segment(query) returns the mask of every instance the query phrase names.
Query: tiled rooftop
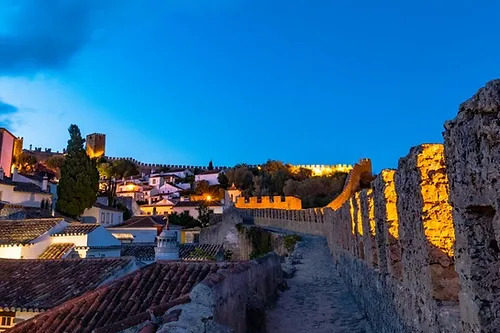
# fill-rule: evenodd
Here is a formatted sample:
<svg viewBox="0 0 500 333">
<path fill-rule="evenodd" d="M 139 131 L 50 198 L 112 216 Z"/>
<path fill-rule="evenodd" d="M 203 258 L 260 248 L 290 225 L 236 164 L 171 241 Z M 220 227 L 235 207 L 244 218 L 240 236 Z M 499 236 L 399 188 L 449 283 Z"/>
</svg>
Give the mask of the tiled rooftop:
<svg viewBox="0 0 500 333">
<path fill-rule="evenodd" d="M 223 245 L 203 244 L 180 244 L 179 253 L 180 260 L 189 261 L 215 261 L 217 256 L 223 251 Z M 127 256 L 134 257 L 138 260 L 147 261 L 155 261 L 155 243 L 139 243 L 133 244 L 122 244 L 121 256 L 125 257 Z"/>
<path fill-rule="evenodd" d="M 5 259 L 0 259 L 0 308 L 7 309 L 44 310 L 49 309 L 97 287 L 103 282 L 116 274 L 132 262 L 131 258 L 102 258 L 97 259 L 84 259 L 34 260 L 21 259 L 17 260 Z"/>
<path fill-rule="evenodd" d="M 163 227 L 165 224 L 165 222 L 161 223 L 161 220 L 156 220 L 153 218 L 149 216 L 135 216 L 131 218 L 118 225 L 109 228 L 152 228 Z"/>
<path fill-rule="evenodd" d="M 13 181 L 10 179 L 5 178 L 1 180 L 0 179 L 0 184 L 9 185 L 14 187 L 14 191 L 22 192 L 35 193 L 48 193 L 42 190 L 39 186 L 32 183 L 22 182 Z"/>
<path fill-rule="evenodd" d="M 40 259 L 61 259 L 67 254 L 74 248 L 74 244 L 72 243 L 56 243 L 51 245 L 37 258 Z"/>
<path fill-rule="evenodd" d="M 95 202 L 92 206 L 98 208 L 111 211 L 121 212 L 123 211 L 119 209 L 114 207 L 111 207 L 107 205 L 102 204 L 98 202 Z"/>
<path fill-rule="evenodd" d="M 207 263 L 178 263 L 160 262 L 145 267 L 119 280 L 87 293 L 15 326 L 10 332 L 24 333 L 45 332 L 116 332 L 135 325 L 150 319 L 150 313 L 159 316 L 163 314 L 172 306 L 188 302 L 188 295 L 194 286 L 200 282 L 210 273 L 218 270 L 218 265 Z"/>
<path fill-rule="evenodd" d="M 201 205 L 203 203 L 207 204 L 209 207 L 212 206 L 221 206 L 221 203 L 217 201 L 214 201 L 208 202 L 198 200 L 198 201 L 178 201 L 174 207 L 197 207 Z"/>
<path fill-rule="evenodd" d="M 217 256 L 223 252 L 223 245 L 209 244 L 182 244 L 180 247 L 180 251 L 179 255 L 181 260 L 190 261 L 215 261 Z"/>
<path fill-rule="evenodd" d="M 88 234 L 100 226 L 97 224 L 73 223 L 70 223 L 62 232 L 53 235 L 53 236 L 57 236 L 78 235 L 84 235 Z"/>
<path fill-rule="evenodd" d="M 30 243 L 41 235 L 47 232 L 63 220 L 61 219 L 48 218 L 50 219 L 35 219 L 13 220 L 0 220 L 0 246 L 5 245 L 25 245 Z"/>
</svg>

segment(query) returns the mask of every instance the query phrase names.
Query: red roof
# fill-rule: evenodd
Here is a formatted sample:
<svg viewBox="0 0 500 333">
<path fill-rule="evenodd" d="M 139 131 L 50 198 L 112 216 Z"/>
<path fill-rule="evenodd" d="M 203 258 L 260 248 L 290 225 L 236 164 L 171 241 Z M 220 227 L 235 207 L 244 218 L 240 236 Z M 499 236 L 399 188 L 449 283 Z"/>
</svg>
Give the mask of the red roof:
<svg viewBox="0 0 500 333">
<path fill-rule="evenodd" d="M 31 244 L 31 242 L 43 234 L 50 231 L 54 227 L 60 223 L 62 219 L 48 218 L 50 219 L 35 219 L 13 220 L 0 220 L 0 246 L 5 245 L 22 245 Z"/>
<path fill-rule="evenodd" d="M 96 229 L 101 225 L 97 224 L 90 224 L 80 223 L 70 223 L 63 231 L 55 234 L 52 236 L 57 236 L 78 235 L 85 235 L 90 233 Z"/>
<path fill-rule="evenodd" d="M 210 263 L 185 263 L 157 262 L 116 281 L 64 303 L 57 307 L 38 315 L 31 319 L 17 325 L 8 332 L 30 333 L 41 332 L 114 332 L 139 324 L 150 319 L 150 313 L 161 315 L 175 305 L 189 302 L 189 294 L 193 287 L 204 279 L 209 273 L 218 271 L 218 265 Z"/>
<path fill-rule="evenodd" d="M 8 310 L 17 309 L 32 310 L 36 311 L 49 309 L 97 287 L 106 280 L 118 273 L 133 261 L 129 258 L 102 258 L 97 259 L 65 259 L 55 260 L 21 259 L 17 260 L 7 259 L 0 259 L 0 309 Z"/>
<path fill-rule="evenodd" d="M 113 226 L 108 228 L 108 229 L 117 228 L 152 228 L 163 227 L 164 223 L 160 223 L 151 217 L 149 216 L 135 216 L 131 218 L 118 225 Z"/>
<path fill-rule="evenodd" d="M 75 246 L 73 243 L 54 243 L 49 246 L 38 258 L 39 259 L 60 259 L 62 258 L 72 250 Z"/>
</svg>

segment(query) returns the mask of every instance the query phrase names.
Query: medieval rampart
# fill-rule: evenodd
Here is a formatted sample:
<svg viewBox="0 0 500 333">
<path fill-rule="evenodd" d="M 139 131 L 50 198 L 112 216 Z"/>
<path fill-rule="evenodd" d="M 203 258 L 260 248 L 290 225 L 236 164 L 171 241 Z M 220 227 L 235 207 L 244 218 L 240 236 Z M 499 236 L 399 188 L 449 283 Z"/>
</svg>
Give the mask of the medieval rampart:
<svg viewBox="0 0 500 333">
<path fill-rule="evenodd" d="M 469 100 L 461 105 L 458 116 L 453 121 L 446 123 L 445 144 L 425 144 L 412 148 L 407 156 L 400 159 L 397 170 L 383 170 L 368 188 L 355 191 L 337 208 L 310 209 L 294 211 L 274 209 L 239 210 L 241 214 L 254 219 L 256 225 L 277 227 L 304 233 L 323 235 L 327 238 L 335 263 L 377 332 L 497 332 L 500 327 L 500 200 L 500 79 L 489 83 Z"/>
<path fill-rule="evenodd" d="M 235 206 L 236 208 L 249 209 L 263 209 L 272 208 L 277 209 L 298 210 L 302 209 L 302 204 L 301 199 L 294 196 L 264 196 L 260 197 L 251 197 L 247 198 L 243 197 L 238 197 Z"/>
</svg>

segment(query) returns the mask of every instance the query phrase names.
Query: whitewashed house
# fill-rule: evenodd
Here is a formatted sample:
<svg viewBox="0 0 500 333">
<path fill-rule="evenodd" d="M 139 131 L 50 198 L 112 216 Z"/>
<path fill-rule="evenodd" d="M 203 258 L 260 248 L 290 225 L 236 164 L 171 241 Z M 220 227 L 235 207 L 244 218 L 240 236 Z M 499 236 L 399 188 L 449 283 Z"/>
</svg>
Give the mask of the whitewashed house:
<svg viewBox="0 0 500 333">
<path fill-rule="evenodd" d="M 215 170 L 209 170 L 201 173 L 197 175 L 195 175 L 195 182 L 199 182 L 204 181 L 208 182 L 209 185 L 217 185 L 219 184 L 218 177 L 221 173 L 225 173 L 224 172 L 223 170 L 217 170 L 213 169 Z"/>
<path fill-rule="evenodd" d="M 165 224 L 165 223 L 161 217 L 156 218 L 148 216 L 135 216 L 125 221 L 119 225 L 107 228 L 108 231 L 112 233 L 115 237 L 120 238 L 124 235 L 132 235 L 132 243 L 150 243 L 154 242 L 157 236 L 159 235 Z"/>
<path fill-rule="evenodd" d="M 208 201 L 178 201 L 173 208 L 173 212 L 179 214 L 184 213 L 184 212 L 188 214 L 192 217 L 196 219 L 199 217 L 199 208 L 201 204 L 205 204 L 209 206 L 208 207 L 209 213 L 214 214 L 223 214 L 223 206 L 220 202 L 212 201 L 206 202 Z"/>
<path fill-rule="evenodd" d="M 81 221 L 84 223 L 89 223 L 100 224 L 106 226 L 111 226 L 119 224 L 123 222 L 123 211 L 97 202 L 90 208 L 85 210 L 81 217 Z"/>
</svg>

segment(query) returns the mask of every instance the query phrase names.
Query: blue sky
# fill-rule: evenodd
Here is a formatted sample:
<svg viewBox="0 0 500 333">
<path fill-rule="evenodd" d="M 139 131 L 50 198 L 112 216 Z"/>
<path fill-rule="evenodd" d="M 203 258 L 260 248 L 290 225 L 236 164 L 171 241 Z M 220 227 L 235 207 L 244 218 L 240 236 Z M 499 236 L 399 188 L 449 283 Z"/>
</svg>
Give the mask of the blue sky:
<svg viewBox="0 0 500 333">
<path fill-rule="evenodd" d="M 144 161 L 178 164 L 207 164 L 212 157 L 216 165 L 231 165 L 241 162 L 258 163 L 271 158 L 299 164 L 322 164 L 353 163 L 364 157 L 371 158 L 376 170 L 397 166 L 398 159 L 407 154 L 411 146 L 429 142 L 442 142 L 443 122 L 454 117 L 460 104 L 489 80 L 500 76 L 500 36 L 497 22 L 500 5 L 498 1 L 377 1 L 286 0 L 262 1 L 255 0 L 75 1 L 66 0 L 28 1 L 5 0 L 0 6 L 0 120 L 16 134 L 25 138 L 25 144 L 60 149 L 66 145 L 68 125 L 78 123 L 83 133 L 102 132 L 107 133 L 107 154 L 114 156 L 131 156 Z"/>
</svg>

